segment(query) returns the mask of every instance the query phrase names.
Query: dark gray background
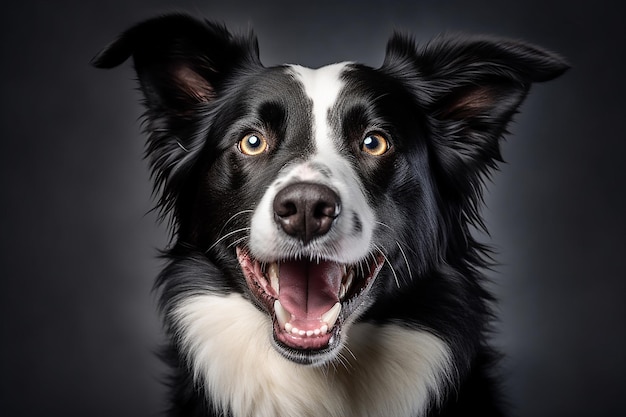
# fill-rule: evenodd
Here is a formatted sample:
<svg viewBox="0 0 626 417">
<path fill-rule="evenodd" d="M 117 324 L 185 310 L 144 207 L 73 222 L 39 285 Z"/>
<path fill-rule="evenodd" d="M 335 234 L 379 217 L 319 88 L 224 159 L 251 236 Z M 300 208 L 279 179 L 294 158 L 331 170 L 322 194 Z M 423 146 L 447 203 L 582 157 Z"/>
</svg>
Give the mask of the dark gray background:
<svg viewBox="0 0 626 417">
<path fill-rule="evenodd" d="M 259 36 L 264 63 L 298 62 L 312 67 L 347 59 L 379 66 L 387 39 L 394 28 L 411 31 L 421 40 L 443 31 L 482 32 L 526 39 L 564 54 L 575 68 L 556 81 L 534 87 L 504 145 L 505 164 L 490 186 L 485 213 L 501 266 L 492 275 L 501 300 L 499 332 L 495 341 L 506 353 L 506 387 L 519 417 L 624 415 L 626 328 L 624 259 L 626 255 L 625 137 L 622 125 L 626 113 L 624 71 L 626 28 L 619 2 L 521 1 L 512 2 L 388 1 L 328 2 L 192 1 L 182 2 L 113 0 L 99 2 L 26 0 L 3 7 L 0 17 L 0 410 L 0 416 L 152 416 L 161 409 L 164 390 L 157 380 L 164 369 L 151 352 L 162 339 L 151 286 L 160 266 L 155 250 L 167 242 L 166 230 L 154 224 L 150 189 L 138 119 L 141 112 L 130 65 L 108 73 L 90 68 L 87 61 L 105 44 L 132 23 L 165 11 L 185 10 L 218 20 L 245 31 L 252 26 Z"/>
</svg>

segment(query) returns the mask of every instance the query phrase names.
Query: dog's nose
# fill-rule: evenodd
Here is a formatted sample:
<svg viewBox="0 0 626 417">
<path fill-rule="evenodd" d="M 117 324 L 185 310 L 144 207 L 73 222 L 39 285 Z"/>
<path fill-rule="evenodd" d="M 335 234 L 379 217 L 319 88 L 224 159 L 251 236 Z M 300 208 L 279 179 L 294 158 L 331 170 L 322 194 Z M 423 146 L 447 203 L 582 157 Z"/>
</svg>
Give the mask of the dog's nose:
<svg viewBox="0 0 626 417">
<path fill-rule="evenodd" d="M 288 235 L 296 237 L 306 244 L 315 238 L 326 234 L 341 211 L 341 203 L 338 195 L 331 189 L 325 185 L 302 182 L 288 185 L 277 193 L 273 202 L 274 216 L 276 222 Z"/>
</svg>

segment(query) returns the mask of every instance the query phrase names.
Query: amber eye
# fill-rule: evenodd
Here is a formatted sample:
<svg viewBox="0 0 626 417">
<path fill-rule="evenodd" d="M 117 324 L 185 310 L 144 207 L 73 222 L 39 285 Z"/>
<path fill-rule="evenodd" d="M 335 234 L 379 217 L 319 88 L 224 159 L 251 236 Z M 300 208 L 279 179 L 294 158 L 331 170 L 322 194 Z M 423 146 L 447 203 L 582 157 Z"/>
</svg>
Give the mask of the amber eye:
<svg viewBox="0 0 626 417">
<path fill-rule="evenodd" d="M 371 155 L 376 156 L 380 156 L 387 152 L 390 146 L 388 142 L 382 135 L 377 133 L 373 133 L 366 136 L 361 145 L 361 150 Z"/>
<path fill-rule="evenodd" d="M 256 156 L 262 153 L 267 150 L 268 145 L 267 141 L 265 137 L 257 133 L 251 133 L 246 135 L 240 140 L 238 144 L 238 148 L 243 154 L 251 156 Z"/>
</svg>

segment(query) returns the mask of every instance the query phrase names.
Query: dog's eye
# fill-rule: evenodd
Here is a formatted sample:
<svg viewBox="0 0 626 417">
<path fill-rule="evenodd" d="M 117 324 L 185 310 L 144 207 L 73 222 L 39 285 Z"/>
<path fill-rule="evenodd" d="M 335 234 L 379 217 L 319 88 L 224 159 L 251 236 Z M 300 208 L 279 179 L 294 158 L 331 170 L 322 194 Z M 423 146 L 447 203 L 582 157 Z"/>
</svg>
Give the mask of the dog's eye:
<svg viewBox="0 0 626 417">
<path fill-rule="evenodd" d="M 382 155 L 387 152 L 389 148 L 389 144 L 387 140 L 380 134 L 375 133 L 367 135 L 361 144 L 361 150 L 369 154 L 374 156 L 378 156 Z"/>
<path fill-rule="evenodd" d="M 238 149 L 245 155 L 254 156 L 259 155 L 267 150 L 268 144 L 266 138 L 259 134 L 255 133 L 251 133 L 244 136 L 240 141 L 238 145 Z"/>
</svg>

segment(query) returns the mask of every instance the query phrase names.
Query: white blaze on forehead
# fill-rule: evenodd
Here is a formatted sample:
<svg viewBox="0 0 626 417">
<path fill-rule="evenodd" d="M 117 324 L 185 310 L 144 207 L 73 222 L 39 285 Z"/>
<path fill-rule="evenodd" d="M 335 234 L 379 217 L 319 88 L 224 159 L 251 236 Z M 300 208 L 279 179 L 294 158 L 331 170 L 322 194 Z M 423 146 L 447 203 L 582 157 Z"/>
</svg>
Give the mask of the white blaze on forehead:
<svg viewBox="0 0 626 417">
<path fill-rule="evenodd" d="M 312 69 L 300 66 L 291 66 L 297 78 L 303 85 L 305 94 L 312 100 L 313 136 L 316 145 L 317 153 L 322 152 L 327 149 L 334 149 L 332 141 L 332 133 L 329 128 L 329 121 L 328 119 L 329 111 L 335 104 L 339 95 L 345 84 L 342 79 L 342 75 L 345 71 L 349 63 L 340 63 L 330 65 L 317 69 Z"/>
</svg>

